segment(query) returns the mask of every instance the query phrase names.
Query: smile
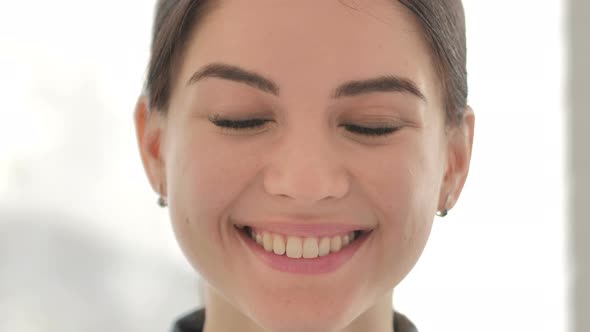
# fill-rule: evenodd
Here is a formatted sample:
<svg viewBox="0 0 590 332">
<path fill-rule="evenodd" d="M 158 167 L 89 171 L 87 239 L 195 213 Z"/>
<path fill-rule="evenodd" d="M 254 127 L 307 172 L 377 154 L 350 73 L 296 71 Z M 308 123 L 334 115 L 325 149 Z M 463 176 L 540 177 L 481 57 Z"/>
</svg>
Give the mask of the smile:
<svg viewBox="0 0 590 332">
<path fill-rule="evenodd" d="M 372 230 L 356 230 L 348 232 L 317 237 L 288 235 L 257 229 L 244 225 L 234 225 L 243 241 L 257 257 L 272 268 L 285 272 L 310 274 L 331 272 L 337 269 L 350 259 L 372 233 Z"/>
</svg>

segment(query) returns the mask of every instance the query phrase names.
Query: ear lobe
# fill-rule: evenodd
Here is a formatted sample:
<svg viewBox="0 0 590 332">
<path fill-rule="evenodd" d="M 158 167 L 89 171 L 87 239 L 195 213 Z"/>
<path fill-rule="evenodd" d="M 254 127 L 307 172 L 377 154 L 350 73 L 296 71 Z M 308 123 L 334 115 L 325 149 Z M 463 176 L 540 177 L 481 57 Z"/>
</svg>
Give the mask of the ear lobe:
<svg viewBox="0 0 590 332">
<path fill-rule="evenodd" d="M 134 114 L 134 122 L 136 130 L 136 136 L 141 157 L 145 172 L 152 187 L 155 192 L 164 195 L 160 190 L 165 190 L 165 165 L 162 150 L 162 141 L 164 137 L 164 127 L 163 125 L 164 117 L 158 114 L 154 111 L 149 112 L 147 96 L 141 95 L 137 102 Z"/>
<path fill-rule="evenodd" d="M 456 203 L 462 191 L 468 175 L 471 158 L 474 133 L 475 117 L 474 112 L 468 105 L 465 110 L 463 118 L 460 125 L 452 129 L 448 134 L 447 166 L 442 188 L 439 197 L 439 209 L 445 209 L 450 210 Z"/>
</svg>

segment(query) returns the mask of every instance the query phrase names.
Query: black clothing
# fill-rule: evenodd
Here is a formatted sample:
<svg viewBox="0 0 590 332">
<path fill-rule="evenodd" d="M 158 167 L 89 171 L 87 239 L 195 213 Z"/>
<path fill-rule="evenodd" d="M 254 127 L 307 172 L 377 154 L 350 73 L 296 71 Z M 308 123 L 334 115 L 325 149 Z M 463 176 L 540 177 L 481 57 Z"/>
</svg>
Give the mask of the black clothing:
<svg viewBox="0 0 590 332">
<path fill-rule="evenodd" d="M 205 319 L 205 309 L 200 309 L 183 316 L 176 321 L 173 327 L 172 332 L 202 332 L 203 330 Z M 396 332 L 418 332 L 418 331 L 411 321 L 403 315 L 399 313 L 394 311 L 394 320 L 393 325 Z"/>
</svg>

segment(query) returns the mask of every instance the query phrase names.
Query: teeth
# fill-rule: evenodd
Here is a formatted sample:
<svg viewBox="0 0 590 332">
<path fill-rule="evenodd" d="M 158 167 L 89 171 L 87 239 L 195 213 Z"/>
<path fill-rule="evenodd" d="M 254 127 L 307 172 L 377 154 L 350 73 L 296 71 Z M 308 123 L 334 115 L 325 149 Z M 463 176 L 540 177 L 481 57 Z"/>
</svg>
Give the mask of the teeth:
<svg viewBox="0 0 590 332">
<path fill-rule="evenodd" d="M 325 237 L 320 240 L 318 253 L 320 257 L 328 255 L 330 252 L 330 241 L 331 239 L 329 237 Z"/>
<path fill-rule="evenodd" d="M 263 234 L 263 238 L 262 243 L 265 250 L 269 252 L 273 251 L 273 243 L 271 235 L 267 232 L 264 232 Z"/>
<path fill-rule="evenodd" d="M 287 239 L 286 252 L 287 256 L 291 258 L 301 258 L 302 256 L 302 239 L 299 237 L 289 236 Z"/>
<path fill-rule="evenodd" d="M 303 258 L 314 258 L 318 257 L 319 250 L 318 245 L 318 239 L 316 238 L 305 238 L 303 242 Z"/>
<path fill-rule="evenodd" d="M 346 235 L 342 237 L 342 245 L 343 247 L 349 244 L 350 240 L 349 234 L 346 234 Z"/>
<path fill-rule="evenodd" d="M 286 251 L 284 238 L 280 235 L 279 236 L 278 234 L 274 236 L 273 241 L 273 252 L 278 255 L 282 255 L 285 254 L 285 250 Z"/>
<path fill-rule="evenodd" d="M 332 253 L 335 253 L 341 250 L 342 246 L 342 238 L 339 236 L 335 236 L 331 238 L 330 245 L 330 249 Z"/>
<path fill-rule="evenodd" d="M 237 228 L 249 230 L 250 237 L 266 251 L 271 252 L 277 255 L 285 255 L 291 258 L 300 259 L 298 258 L 311 259 L 321 257 L 338 252 L 347 246 L 357 238 L 355 232 L 351 232 L 347 234 L 328 237 L 317 238 L 313 237 L 304 238 L 296 236 L 286 236 L 279 234 L 275 234 L 265 231 L 261 231 L 257 232 L 253 229 L 246 226 L 236 225 Z"/>
</svg>

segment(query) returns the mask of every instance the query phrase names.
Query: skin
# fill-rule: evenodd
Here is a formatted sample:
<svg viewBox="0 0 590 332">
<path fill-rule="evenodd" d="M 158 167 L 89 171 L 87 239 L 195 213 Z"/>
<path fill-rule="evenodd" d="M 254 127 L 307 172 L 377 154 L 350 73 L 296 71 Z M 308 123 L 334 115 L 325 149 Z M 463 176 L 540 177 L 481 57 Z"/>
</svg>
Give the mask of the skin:
<svg viewBox="0 0 590 332">
<path fill-rule="evenodd" d="M 428 239 L 436 210 L 452 207 L 459 196 L 468 172 L 474 128 L 474 114 L 468 107 L 461 126 L 446 126 L 441 88 L 432 57 L 414 16 L 401 5 L 387 0 L 355 1 L 356 10 L 339 1 L 222 0 L 207 14 L 190 40 L 175 77 L 167 116 L 148 109 L 146 96 L 139 97 L 134 118 L 142 161 L 153 189 L 167 199 L 173 228 L 181 250 L 206 283 L 206 331 L 392 331 L 392 291 L 415 265 Z M 333 273 L 322 275 L 295 275 L 272 270 L 251 255 L 239 240 L 232 223 L 267 219 L 343 221 L 373 228 L 373 234 L 349 262 Z M 372 78 L 382 75 L 394 75 L 412 80 L 424 95 L 425 101 L 408 92 L 376 92 L 341 98 L 332 98 L 333 89 L 346 81 Z M 239 66 L 274 80 L 280 89 L 279 97 L 243 83 L 219 78 L 205 78 L 187 86 L 192 74 L 213 62 Z M 222 130 L 207 119 L 214 113 L 233 119 L 263 118 L 273 120 L 259 128 L 242 132 Z M 348 131 L 342 124 L 355 124 L 368 127 L 391 123 L 401 128 L 391 135 L 375 138 Z"/>
</svg>

